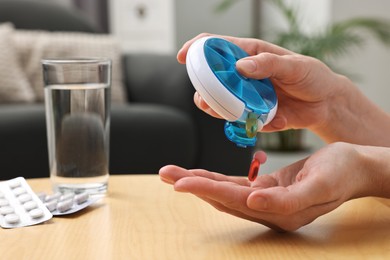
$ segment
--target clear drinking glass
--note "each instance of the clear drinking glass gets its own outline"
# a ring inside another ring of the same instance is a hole
[[[111,70],[111,60],[101,58],[87,58],[85,59],[48,59],[42,60],[45,97],[46,119],[49,157],[50,177],[54,190],[63,192],[70,191],[79,193],[85,191],[91,194],[106,194],[109,175],[109,149]]]

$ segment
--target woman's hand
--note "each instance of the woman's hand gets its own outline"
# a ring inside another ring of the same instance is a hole
[[[320,61],[310,57],[297,54],[283,48],[261,40],[246,38],[239,38],[215,35],[226,39],[239,46],[247,52],[250,56],[239,60],[236,64],[237,70],[244,76],[257,79],[270,78],[274,85],[278,100],[278,109],[274,119],[260,131],[267,132],[279,131],[289,129],[307,128],[315,133],[327,143],[339,141],[361,144],[390,147],[390,135],[386,134],[390,131],[390,116],[364,96],[350,80],[343,76],[336,74]],[[214,35],[208,34],[201,34],[184,44],[182,48],[177,54],[177,58],[180,63],[185,63],[187,52],[191,44],[199,38]],[[220,117],[204,101],[196,92],[193,101],[202,110],[215,117]]]
[[[354,198],[366,196],[389,196],[386,186],[390,182],[389,167],[384,168],[379,165],[386,165],[390,154],[387,148],[367,147],[342,143],[335,143],[325,147],[306,159],[295,163],[269,175],[261,175],[252,183],[242,177],[233,177],[203,170],[188,170],[175,166],[165,166],[159,172],[161,179],[165,182],[173,185],[176,191],[192,193],[210,204],[219,210],[233,215],[242,218],[257,222],[276,230],[293,231],[313,221],[318,217],[333,210],[346,201]],[[387,178],[383,177],[382,172],[387,172]],[[376,159],[377,155],[381,155],[382,159]]]
[[[239,60],[236,65],[238,71],[246,77],[258,79],[271,78],[276,90],[279,102],[279,106],[275,119],[261,131],[275,131],[284,130],[290,128],[315,128],[325,123],[329,112],[329,102],[334,98],[335,94],[340,95],[340,82],[346,81],[344,78],[334,73],[326,66],[318,60],[306,56],[300,55],[261,40],[253,39],[218,36],[226,39],[236,44],[246,51],[250,56],[246,58]],[[187,52],[191,44],[199,38],[212,35],[206,34],[202,34],[187,42],[178,53],[177,58],[180,63],[185,63]],[[220,117],[205,102],[196,92],[194,98],[195,104],[204,111],[215,117]]]

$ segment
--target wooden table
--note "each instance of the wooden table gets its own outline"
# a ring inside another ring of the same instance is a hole
[[[309,225],[293,233],[277,233],[261,225],[237,218],[220,212],[190,194],[175,193],[171,186],[161,182],[156,175],[123,175],[110,177],[108,196],[98,203],[82,212],[66,217],[54,218],[47,223],[29,227],[13,229],[0,229],[0,259],[158,259],[273,259],[390,259],[390,200],[367,198],[351,201],[331,213],[319,218]],[[36,193],[41,191],[50,192],[50,183],[48,179],[32,179],[28,181]]]

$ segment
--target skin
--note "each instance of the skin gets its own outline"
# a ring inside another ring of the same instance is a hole
[[[297,54],[267,42],[255,39],[229,37],[216,35],[218,37],[222,37],[238,45],[248,53],[250,57],[239,60],[236,65],[237,70],[244,76],[257,79],[269,77],[273,83],[278,97],[278,110],[275,118],[270,124],[265,126],[261,131],[268,132],[290,129],[307,128],[315,133],[328,143],[339,141],[371,145],[390,146],[390,138],[384,129],[390,129],[390,117],[361,93],[357,87],[347,78],[332,71],[324,64],[317,59]],[[177,55],[178,61],[184,65],[188,49],[193,42],[199,38],[213,35],[207,34],[202,34],[185,43]],[[220,118],[203,100],[196,92],[193,100],[199,108],[212,116]]]
[[[273,83],[279,100],[278,111],[273,121],[261,131],[277,131],[292,128],[306,128],[314,132],[329,144],[305,159],[266,175],[260,175],[253,183],[244,178],[228,176],[200,169],[187,170],[173,165],[164,166],[159,172],[161,180],[172,185],[176,191],[191,193],[206,201],[217,209],[235,216],[257,222],[279,231],[292,231],[310,223],[318,217],[333,210],[348,200],[368,196],[390,198],[390,164],[386,163],[390,160],[390,120],[389,115],[364,96],[350,80],[331,71],[325,64],[313,58],[293,53],[282,48],[260,40],[218,36],[233,42],[248,52],[250,56],[237,62],[236,69],[245,76],[258,79],[269,77]],[[193,101],[202,110],[214,117],[221,118],[203,100],[196,92]],[[179,62],[184,64],[188,49],[195,40],[210,34],[201,34],[183,45],[177,56]],[[258,152],[254,156],[263,164],[266,160],[265,152]]]

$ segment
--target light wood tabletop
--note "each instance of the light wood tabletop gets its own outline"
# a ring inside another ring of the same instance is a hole
[[[371,198],[358,199],[346,203],[334,211],[295,232],[287,233],[277,233],[264,226],[228,215],[218,211],[192,195],[174,192],[171,186],[161,182],[157,175],[119,175],[110,177],[108,194],[105,198],[81,212],[65,217],[55,217],[46,223],[28,227],[11,229],[0,229],[0,259],[157,259],[273,259],[390,259],[390,200]],[[35,192],[51,192],[49,179],[30,179],[29,183]]]

